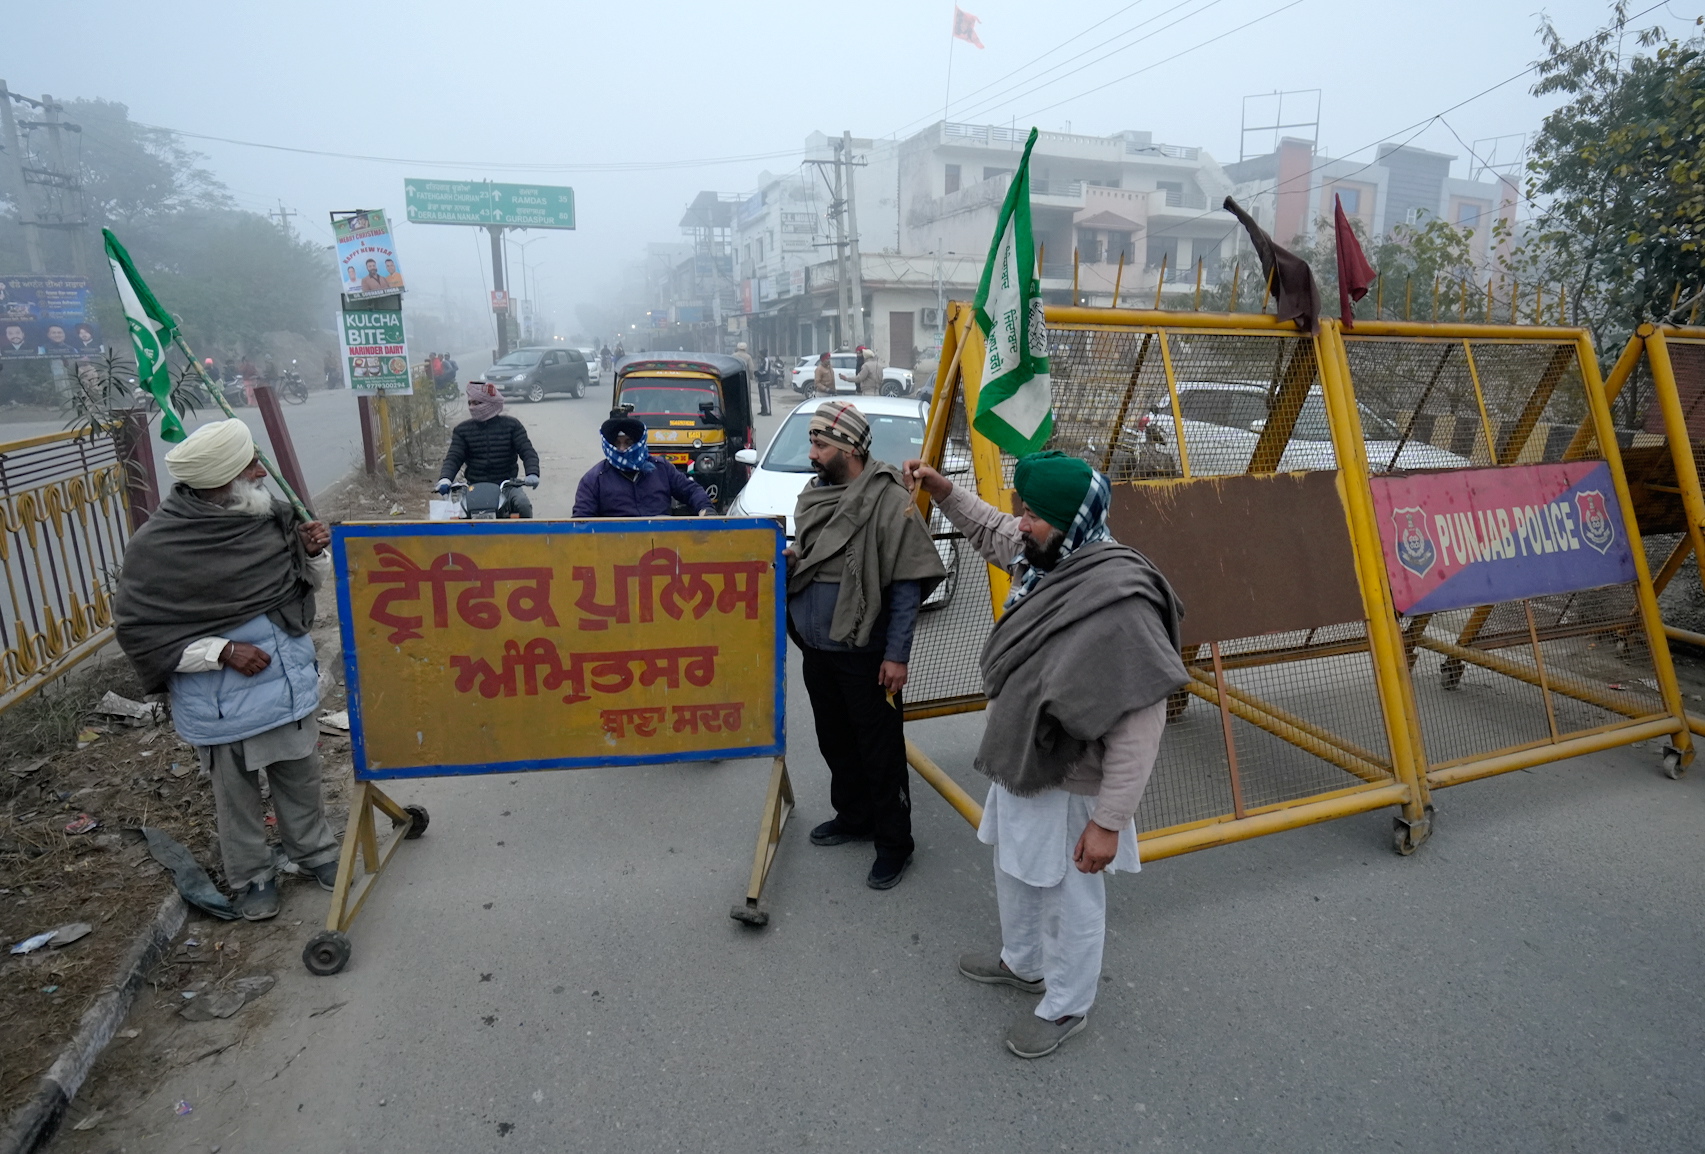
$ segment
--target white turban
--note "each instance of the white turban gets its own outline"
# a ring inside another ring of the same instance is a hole
[[[173,478],[196,490],[220,489],[249,466],[256,456],[252,433],[241,420],[233,418],[203,425],[167,453],[164,460]]]

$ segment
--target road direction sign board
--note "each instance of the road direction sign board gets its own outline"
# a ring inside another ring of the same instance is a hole
[[[487,182],[405,179],[405,199],[407,219],[414,223],[566,229],[575,229],[574,191],[569,187]]]

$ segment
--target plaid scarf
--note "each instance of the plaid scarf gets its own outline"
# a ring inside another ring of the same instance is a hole
[[[1076,550],[1093,542],[1113,540],[1107,522],[1111,493],[1109,480],[1100,471],[1092,471],[1090,485],[1063,538],[1056,567]],[[1028,564],[1023,549],[1010,563],[1014,571],[1023,566],[1022,574],[1014,584],[1003,606],[1003,611],[1011,609],[1028,595],[1052,570],[1042,570]]]
[[[619,470],[630,473],[650,473],[656,466],[649,453],[646,439],[642,437],[626,450],[618,450],[608,439],[602,439],[601,443],[606,460]]]

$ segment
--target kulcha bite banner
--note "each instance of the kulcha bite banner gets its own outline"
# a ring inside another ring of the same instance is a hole
[[[334,213],[331,218],[337,251],[339,288],[346,299],[356,300],[391,295],[405,291],[406,287],[401,265],[385,214],[381,209],[352,213]]]
[[[783,531],[764,518],[674,519],[567,522],[509,521],[338,526],[333,536],[356,774],[360,780],[625,765],[783,754],[784,743]]]
[[[1630,582],[1637,577],[1628,538],[1607,463],[1580,461],[1371,478],[1372,494],[1396,611],[1401,614],[1431,613]]]
[[[337,319],[343,342],[346,385],[357,393],[413,394],[403,317],[400,308],[357,308],[338,311]]]

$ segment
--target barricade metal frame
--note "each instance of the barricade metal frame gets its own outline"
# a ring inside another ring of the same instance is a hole
[[[1681,526],[1677,541],[1652,577],[1653,592],[1660,598],[1690,557],[1705,558],[1705,495],[1700,482],[1698,456],[1705,438],[1696,438],[1687,426],[1690,415],[1672,346],[1685,350],[1692,373],[1705,369],[1705,327],[1643,324],[1632,334],[1604,383],[1606,404],[1614,405],[1632,380],[1643,370],[1650,383],[1672,476],[1630,465],[1627,476],[1631,487],[1639,486],[1647,497],[1656,492],[1680,499]],[[1649,537],[1674,532],[1674,523],[1652,516],[1651,501],[1635,499],[1635,509],[1641,520],[1641,532]],[[1666,623],[1663,630],[1669,639],[1705,649],[1705,634]],[[1693,734],[1705,735],[1705,717],[1688,714],[1689,727]],[[1697,405],[1705,381],[1690,382],[1689,398]],[[1701,586],[1705,589],[1705,568],[1700,568]],[[1653,422],[1650,414],[1642,424],[1649,429]]]
[[[1395,611],[1372,494],[1372,474],[1346,334],[1329,319],[1311,339],[1271,316],[1050,306],[1046,311],[1050,332],[1126,334],[1125,350],[1137,349],[1128,387],[1095,465],[1108,468],[1146,361],[1157,350],[1165,385],[1154,412],[1169,404],[1173,430],[1184,431],[1173,342],[1181,335],[1201,343],[1285,338],[1273,363],[1269,416],[1251,454],[1247,473],[1274,474],[1306,400],[1318,390],[1329,426],[1336,476],[1363,612],[1361,627],[1321,640],[1273,635],[1271,645],[1189,645],[1184,654],[1192,679],[1168,713],[1180,716],[1192,697],[1218,710],[1231,803],[1224,812],[1145,830],[1139,843],[1146,861],[1321,821],[1395,806],[1394,846],[1410,854],[1431,832],[1431,790],[1606,748],[1673,734],[1665,765],[1678,771],[1693,754],[1608,406],[1589,339],[1584,330],[1533,326],[1359,322],[1351,339],[1460,345],[1476,407],[1473,449],[1485,465],[1510,465],[1539,459],[1533,433],[1570,365],[1577,366],[1586,409],[1563,458],[1580,459],[1602,444],[1631,544],[1636,572],[1633,617],[1591,627],[1642,638],[1650,653],[1658,699],[1655,709],[1595,691],[1565,670],[1549,669],[1526,602],[1534,667],[1489,651],[1506,640],[1479,638],[1495,606],[1473,611],[1454,642],[1428,634],[1426,620],[1404,622]],[[1411,671],[1420,650],[1430,650],[1456,672],[1471,664],[1476,677],[1536,688],[1544,705],[1547,739],[1511,742],[1456,758],[1429,757]],[[999,508],[1010,501],[1010,459],[969,427],[965,416],[975,408],[983,349],[968,303],[952,305],[923,456],[941,462],[952,437],[968,439],[978,496]],[[1359,653],[1370,663],[1387,755],[1371,749],[1255,685],[1231,681],[1232,670],[1328,668]],[[1245,806],[1233,723],[1249,726],[1360,782]],[[1528,390],[1513,407],[1501,438],[1496,433],[1481,377],[1498,369],[1475,365],[1475,348],[1495,341],[1546,363],[1530,383],[1513,372],[1500,379]],[[910,764],[974,825],[981,810],[921,749],[908,742]],[[908,701],[907,720],[983,708],[980,696]],[[1128,484],[1147,487],[1212,484],[1189,474],[1190,436],[1178,436],[1179,478],[1136,479]],[[990,609],[997,616],[1008,585],[1005,573],[989,568]],[[1057,420],[1054,444],[1071,452],[1084,447]],[[1573,724],[1587,707],[1619,719],[1585,727]],[[1554,698],[1575,710],[1560,729]],[[1548,631],[1544,644],[1585,633],[1578,625],[1575,633]],[[1056,365],[1056,416],[1063,417],[1060,370]],[[1549,359],[1526,345],[1552,349]]]

